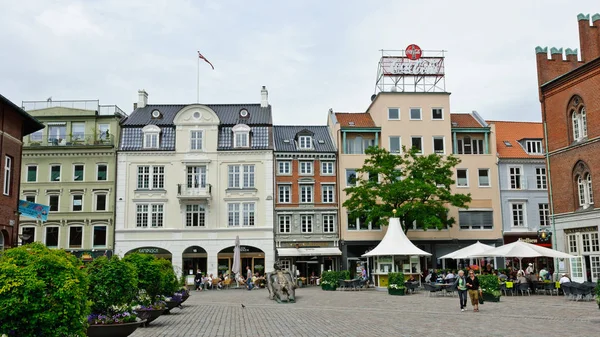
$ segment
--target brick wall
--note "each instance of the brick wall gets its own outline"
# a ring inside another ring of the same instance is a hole
[[[275,162],[275,167],[276,183],[291,183],[291,203],[279,203],[279,194],[278,185],[275,186],[275,204],[277,208],[290,207],[298,207],[300,204],[300,194],[298,180],[302,178],[311,178],[315,180],[313,192],[314,207],[328,207],[337,206],[339,195],[334,195],[334,203],[322,204],[321,183],[336,183],[336,175],[330,176],[320,176],[321,164],[321,160],[314,160],[313,175],[309,176],[299,174],[299,161],[295,158],[291,162],[292,175],[288,176],[283,176],[277,175],[278,169],[277,163],[278,159],[276,157]],[[335,187],[333,191],[337,191],[337,187]],[[337,166],[334,163],[334,170]]]

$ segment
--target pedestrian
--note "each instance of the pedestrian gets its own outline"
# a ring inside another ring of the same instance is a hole
[[[473,312],[478,312],[479,310],[478,306],[479,304],[480,287],[478,278],[475,275],[473,270],[469,270],[469,276],[466,280],[466,284],[468,289],[468,293],[471,301],[471,303],[474,308]]]
[[[459,299],[461,312],[464,312],[467,304],[467,291],[466,278],[463,270],[459,270],[457,277],[456,275],[456,279],[454,282],[457,288]]]

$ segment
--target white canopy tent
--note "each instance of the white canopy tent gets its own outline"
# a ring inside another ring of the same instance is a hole
[[[522,269],[522,265],[521,262],[522,258],[537,257],[566,258],[574,258],[575,256],[562,252],[548,248],[524,242],[519,239],[518,241],[495,248],[484,252],[484,253],[474,255],[470,257],[515,257],[519,259],[519,268]]]
[[[482,254],[494,248],[495,247],[481,243],[478,241],[473,244],[453,252],[440,257],[440,259],[465,259],[470,258],[476,255]]]

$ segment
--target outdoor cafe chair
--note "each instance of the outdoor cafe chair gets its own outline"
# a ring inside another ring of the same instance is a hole
[[[524,292],[527,292],[529,296],[531,295],[530,291],[530,287],[528,283],[520,283],[519,285],[518,283],[518,288],[517,288],[520,293],[521,291],[521,295],[524,295]]]
[[[346,284],[345,280],[341,279],[339,279],[338,282],[338,288],[343,291],[344,290],[346,290]]]
[[[544,283],[544,289],[547,295],[548,293],[552,296],[555,289],[555,284],[552,282],[548,282]]]
[[[430,285],[432,284],[426,283],[422,285],[425,287],[424,288],[427,293],[428,296],[432,296],[430,295],[432,294],[436,295],[437,292],[440,292],[441,289],[437,287]]]
[[[566,282],[560,285],[560,286],[566,299],[569,300],[573,297],[573,294],[571,284],[570,282]]]
[[[454,296],[456,292],[457,295],[457,286],[458,285],[454,284],[445,289],[445,294],[449,294],[450,296]]]

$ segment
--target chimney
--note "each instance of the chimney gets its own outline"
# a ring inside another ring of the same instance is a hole
[[[262,86],[261,93],[261,107],[265,108],[269,106],[268,99],[268,91],[266,88],[266,86]]]
[[[139,108],[143,108],[147,105],[148,101],[148,93],[143,89],[138,91],[138,100],[137,107]]]
[[[136,110],[137,108],[138,103],[137,105],[137,103],[133,103],[133,110]]]

